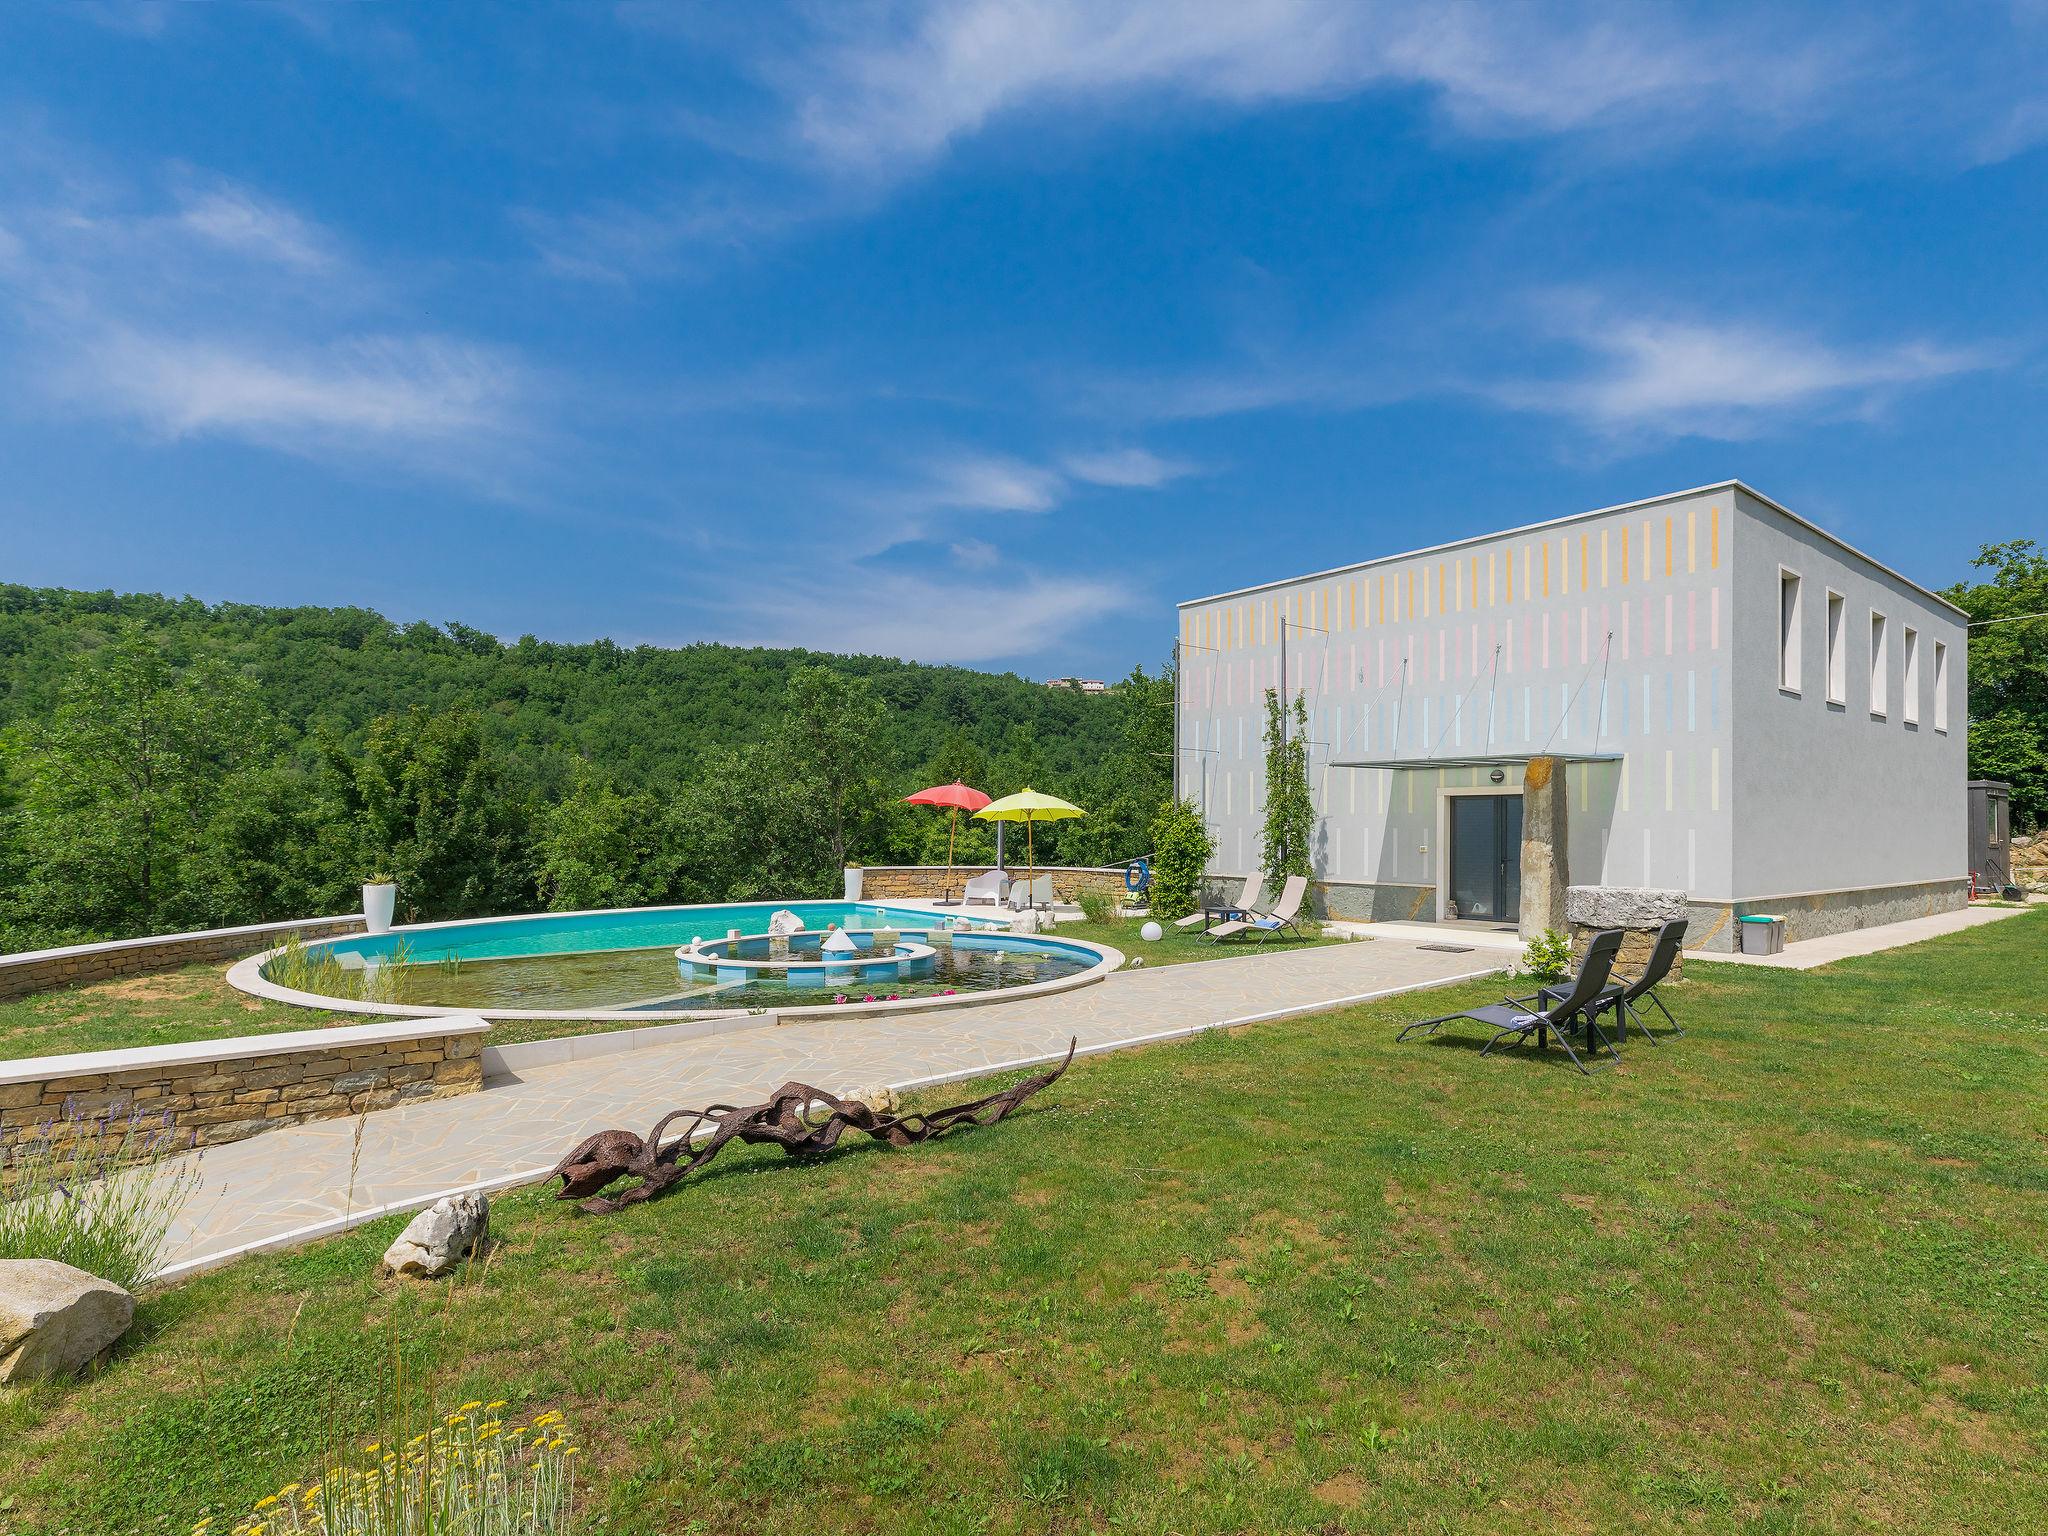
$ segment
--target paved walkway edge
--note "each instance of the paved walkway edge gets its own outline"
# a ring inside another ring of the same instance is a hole
[[[255,1242],[210,1252],[165,1268],[149,1281],[152,1286],[183,1280],[250,1254],[292,1247],[341,1233],[393,1214],[423,1209],[441,1199],[472,1192],[490,1194],[540,1181],[554,1164],[541,1165],[379,1205],[352,1210],[343,1215],[271,1235]],[[1184,1039],[1211,1031],[1296,1018],[1401,995],[1443,988],[1500,973],[1505,967],[1494,965],[1437,981],[1391,987],[1181,1027],[1132,1038],[1101,1042],[1075,1051],[1076,1059]],[[900,1092],[986,1077],[1046,1064],[1064,1057],[1065,1051],[1057,1050],[995,1064],[928,1076],[890,1084]]]

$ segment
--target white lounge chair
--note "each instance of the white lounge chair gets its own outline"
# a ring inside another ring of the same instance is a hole
[[[970,878],[964,885],[961,901],[962,905],[980,904],[1001,905],[1006,894],[1009,879],[1002,870],[992,870],[987,873]]]
[[[1051,875],[1041,875],[1034,879],[1011,882],[1008,904],[1013,911],[1022,911],[1039,907],[1050,907],[1056,899]]]
[[[1242,933],[1255,932],[1262,941],[1271,934],[1285,930],[1300,938],[1304,936],[1296,921],[1309,883],[1305,877],[1293,874],[1285,882],[1280,899],[1269,913],[1262,913],[1248,919],[1228,922],[1216,926],[1209,931],[1210,939],[1222,939]]]
[[[1242,891],[1229,910],[1248,912],[1256,911],[1262,892],[1263,874],[1256,872],[1246,878]],[[1215,908],[1205,905],[1194,912],[1175,921],[1175,927],[1186,928],[1204,922]]]

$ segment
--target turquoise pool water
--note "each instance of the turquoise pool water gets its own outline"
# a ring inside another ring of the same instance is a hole
[[[397,1007],[424,1006],[555,1012],[714,1010],[832,1002],[843,992],[849,1001],[900,999],[1013,988],[1075,975],[1099,963],[1095,951],[1051,937],[1013,936],[985,918],[972,919],[978,931],[955,933],[935,950],[929,973],[890,980],[805,977],[718,981],[696,977],[678,963],[677,950],[693,939],[765,932],[773,912],[787,908],[801,915],[807,930],[895,928],[908,939],[923,942],[933,919],[918,911],[866,903],[811,901],[645,909],[476,920],[319,942],[305,952],[317,968],[285,979],[275,975],[278,959],[265,966],[265,978],[322,995],[365,999]],[[329,954],[363,958],[337,968],[323,960]],[[406,964],[379,967],[402,953]]]
[[[449,959],[474,960],[682,946],[695,938],[722,938],[734,927],[747,934],[765,932],[773,912],[786,908],[799,913],[808,929],[821,929],[830,923],[861,928],[927,928],[933,920],[927,915],[883,905],[837,901],[798,901],[617,910],[585,914],[548,914],[511,918],[484,919],[407,929],[380,936],[358,936],[322,942],[337,955],[354,954],[373,961],[390,957],[402,942],[412,963],[433,963]],[[988,929],[998,926],[977,919],[976,928]]]

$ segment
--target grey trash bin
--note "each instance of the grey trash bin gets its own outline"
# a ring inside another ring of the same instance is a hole
[[[1741,952],[1747,955],[1768,955],[1780,953],[1784,947],[1784,919],[1779,916],[1752,915],[1740,918]]]

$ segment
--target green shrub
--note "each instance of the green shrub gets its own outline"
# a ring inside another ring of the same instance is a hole
[[[1203,878],[1216,846],[1198,808],[1187,800],[1168,800],[1151,823],[1154,849],[1150,901],[1152,914],[1168,921],[1184,916],[1198,909]]]
[[[1572,974],[1573,962],[1570,940],[1565,934],[1553,929],[1546,929],[1543,934],[1528,941],[1523,958],[1523,971],[1540,983],[1558,981]]]
[[[0,1258],[41,1258],[61,1262],[133,1291],[150,1278],[162,1262],[171,1223],[198,1181],[196,1159],[174,1164],[161,1161],[192,1146],[191,1134],[177,1131],[169,1115],[126,1110],[85,1114],[67,1102],[65,1110],[18,1143],[0,1164]]]
[[[1076,900],[1088,922],[1096,924],[1106,924],[1114,920],[1119,904],[1109,893],[1093,888],[1081,890]]]

